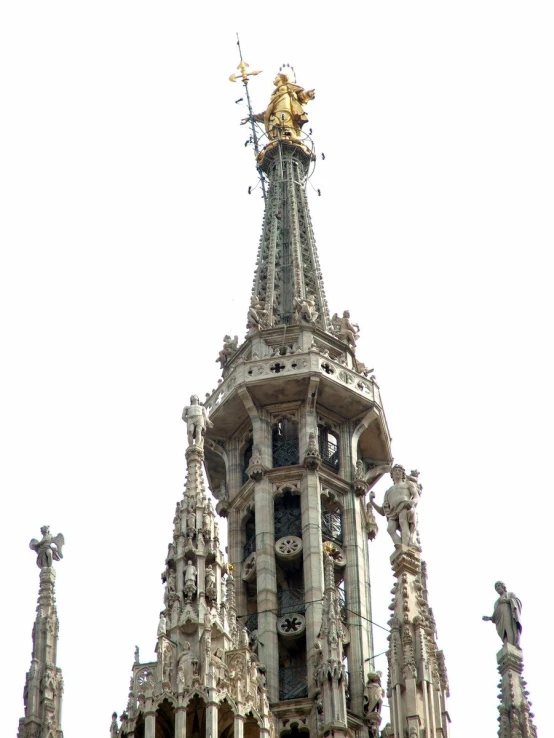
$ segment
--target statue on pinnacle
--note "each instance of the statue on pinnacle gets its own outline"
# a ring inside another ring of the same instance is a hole
[[[520,649],[520,638],[522,627],[520,619],[521,615],[522,603],[513,592],[508,592],[506,586],[503,582],[499,581],[495,583],[496,592],[500,595],[495,603],[492,616],[483,616],[482,620],[494,622],[497,632],[504,644],[509,644]]]
[[[65,542],[63,534],[59,533],[58,535],[54,536],[50,533],[49,526],[43,526],[40,530],[43,538],[39,541],[33,538],[30,542],[29,547],[37,553],[37,567],[42,568],[52,568],[53,560],[58,561],[63,558],[62,549]]]
[[[209,418],[205,407],[199,403],[199,399],[197,395],[192,395],[190,399],[190,405],[184,408],[182,416],[183,421],[187,423],[187,434],[189,447],[194,446],[201,449],[204,445],[204,435],[207,428],[211,428],[213,425]]]
[[[418,548],[417,518],[415,509],[419,501],[421,486],[417,481],[419,472],[413,471],[407,476],[404,467],[396,463],[392,468],[390,473],[394,483],[385,493],[383,505],[379,506],[374,501],[374,493],[370,493],[370,500],[373,507],[377,512],[387,518],[388,525],[387,530],[396,548],[401,545]]]
[[[242,125],[251,120],[263,122],[270,141],[278,139],[293,141],[300,141],[302,136],[301,128],[309,120],[303,106],[309,101],[315,99],[315,91],[305,89],[295,84],[296,80],[293,68],[287,66],[287,74],[280,70],[273,81],[275,88],[273,92],[267,109],[262,113],[253,115],[242,120]]]

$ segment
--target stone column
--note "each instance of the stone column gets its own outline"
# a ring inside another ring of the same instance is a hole
[[[531,712],[525,681],[522,676],[523,668],[523,655],[521,650],[517,647],[506,642],[503,647],[497,654],[498,669],[501,677],[501,703],[499,707],[499,738],[536,738],[536,729],[532,720],[533,716]]]
[[[318,636],[321,625],[321,617],[323,589],[323,560],[321,530],[321,513],[320,486],[317,470],[306,470],[301,482],[301,501],[304,591],[304,599],[307,604],[305,613],[306,623],[306,648],[308,667],[308,684],[309,694],[312,695],[314,655],[314,643]]]
[[[351,638],[348,654],[348,663],[350,679],[351,710],[358,715],[363,714],[363,702],[366,670],[370,667],[370,659],[373,655],[371,624],[371,612],[369,600],[369,581],[367,543],[367,536],[361,512],[361,499],[352,492],[344,497],[343,524],[343,537],[346,561],[344,580],[347,611],[347,620]]]
[[[186,738],[186,706],[179,705],[176,709],[175,718],[175,738]]]
[[[206,738],[218,738],[218,706],[216,702],[210,701],[207,706],[206,713]]]
[[[235,714],[234,719],[234,738],[244,738],[244,716],[237,714]]]
[[[155,738],[155,712],[147,712],[145,715],[145,738]]]
[[[271,485],[267,477],[263,476],[255,485],[256,539],[257,610],[258,614],[258,656],[260,661],[265,664],[268,694],[270,702],[277,701],[279,697],[279,678],[278,641],[276,629],[277,611],[277,593],[275,551],[274,520],[274,505]]]

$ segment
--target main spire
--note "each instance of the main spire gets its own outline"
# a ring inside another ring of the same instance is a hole
[[[262,233],[259,246],[247,324],[250,331],[277,326],[303,323],[312,324],[328,332],[333,332],[321,274],[306,193],[306,188],[311,164],[315,159],[310,140],[302,130],[308,119],[304,106],[316,96],[314,90],[307,90],[297,85],[293,68],[285,65],[273,80],[274,88],[268,107],[262,112],[254,115],[251,110],[242,123],[250,122],[255,130],[254,123],[263,123],[265,132],[259,141],[266,141],[266,146],[259,152],[257,133],[254,138],[258,169],[264,186],[267,177],[268,188]]]

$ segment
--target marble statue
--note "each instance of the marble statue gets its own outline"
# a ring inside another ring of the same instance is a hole
[[[185,589],[188,595],[191,596],[196,592],[196,580],[197,570],[193,563],[189,558],[186,562],[185,573]]]
[[[204,435],[207,428],[214,427],[209,418],[205,407],[199,403],[199,399],[197,395],[192,395],[190,399],[190,405],[184,408],[182,416],[183,420],[187,423],[187,433],[189,446],[195,446],[199,448],[203,448],[204,442]]]
[[[219,362],[222,369],[226,366],[228,362],[231,355],[237,350],[238,346],[238,335],[233,338],[229,335],[225,335],[223,340],[224,342],[223,347],[220,351],[216,362]]]
[[[397,464],[391,469],[391,474],[394,484],[385,493],[383,505],[379,506],[374,501],[375,494],[370,492],[370,500],[373,507],[379,514],[386,516],[388,523],[387,530],[392,539],[395,546],[403,545],[417,547],[417,521],[415,509],[419,500],[420,485],[418,485],[416,477],[412,475],[407,476],[403,467]]]
[[[205,575],[206,589],[207,593],[213,592],[215,596],[216,588],[216,575],[212,565],[210,563],[206,569]]]
[[[185,641],[183,644],[183,653],[179,656],[178,678],[180,687],[190,687],[192,684],[194,673],[194,669],[193,662],[195,658],[191,651],[191,645],[189,641]]]
[[[29,547],[37,553],[37,566],[40,568],[51,568],[53,560],[58,561],[63,558],[62,549],[65,542],[64,537],[60,532],[57,536],[52,536],[48,526],[44,526],[40,529],[42,536],[41,540],[31,539]]]
[[[266,326],[267,318],[267,312],[265,308],[264,303],[260,301],[257,295],[253,295],[248,312],[247,321],[247,329],[260,329]]]
[[[356,345],[357,340],[360,336],[358,324],[351,323],[350,318],[350,311],[345,310],[341,319],[338,319],[336,323],[338,330],[339,337],[354,349]]]
[[[364,480],[365,478],[365,466],[363,460],[359,459],[356,463],[355,471],[355,475],[354,476],[355,480]]]
[[[301,129],[308,119],[303,107],[307,102],[315,98],[315,90],[306,90],[290,81],[290,75],[280,72],[273,81],[275,87],[267,109],[262,113],[253,116],[254,120],[264,123],[269,139],[285,139],[293,141],[301,139]],[[242,124],[248,122],[251,118],[244,118]]]
[[[297,322],[314,323],[318,317],[318,313],[315,309],[315,296],[309,293],[306,297],[294,298],[295,306],[295,313]]]
[[[507,591],[506,585],[502,582],[498,581],[495,585],[496,592],[500,595],[495,603],[492,616],[483,616],[483,620],[494,622],[499,636],[503,642],[514,646],[520,649],[520,635],[522,630],[522,626],[520,621],[522,604],[515,594]]]
[[[166,620],[164,611],[160,611],[160,617],[157,631],[157,635],[160,636],[164,636],[166,635],[167,627],[167,622]]]
[[[369,713],[376,712],[380,714],[384,696],[384,691],[381,685],[381,672],[369,672],[364,692],[364,712]]]

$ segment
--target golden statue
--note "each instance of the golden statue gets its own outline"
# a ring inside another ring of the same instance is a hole
[[[281,139],[296,141],[301,140],[301,128],[308,120],[303,105],[315,98],[315,90],[306,90],[290,81],[289,75],[279,72],[274,80],[275,87],[269,105],[264,112],[253,116],[254,120],[264,123],[269,140]],[[249,118],[245,118],[242,123],[248,122]]]

